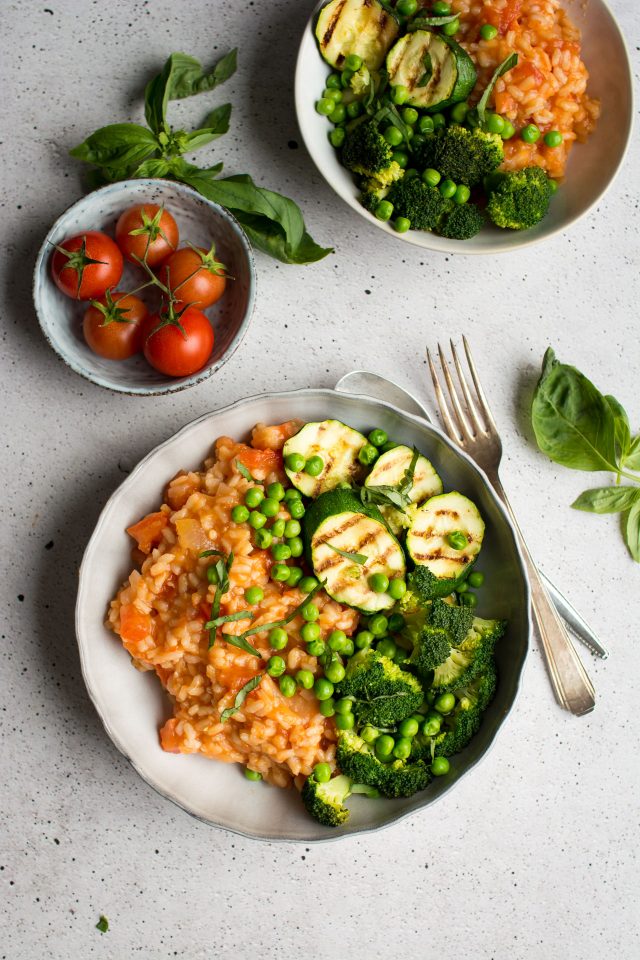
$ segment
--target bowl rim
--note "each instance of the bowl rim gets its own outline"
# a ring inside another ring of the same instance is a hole
[[[542,235],[528,236],[532,231],[508,232],[514,242],[507,244],[489,244],[480,249],[470,248],[465,241],[458,241],[437,237],[442,242],[437,244],[428,242],[433,235],[428,231],[408,231],[404,233],[396,233],[388,223],[382,222],[358,203],[354,197],[343,191],[333,183],[319,162],[313,144],[305,134],[305,127],[301,120],[303,103],[308,99],[308,85],[304,76],[305,47],[309,41],[309,34],[313,35],[313,42],[317,55],[321,59],[313,34],[314,22],[319,11],[330,0],[318,0],[315,5],[301,35],[296,62],[294,78],[294,96],[297,124],[307,151],[319,173],[332,190],[350,207],[372,225],[383,231],[388,235],[417,247],[446,255],[478,256],[510,253],[539,244],[564,232],[588,214],[607,194],[617,179],[627,156],[634,128],[635,108],[635,94],[632,67],[624,34],[607,0],[597,0],[608,15],[621,46],[627,86],[629,95],[629,111],[626,120],[626,136],[615,168],[608,182],[586,207],[550,229]]]
[[[231,212],[219,204],[208,199],[186,184],[162,178],[133,178],[109,183],[82,196],[67,207],[56,219],[49,229],[38,251],[34,268],[32,284],[32,297],[40,328],[48,344],[65,364],[84,379],[96,385],[114,392],[137,397],[153,397],[180,392],[201,383],[222,367],[234,354],[246,335],[255,311],[257,294],[257,275],[252,247],[248,237],[240,223]],[[189,376],[169,381],[164,386],[142,387],[110,383],[90,374],[69,354],[61,349],[49,329],[38,286],[43,275],[49,281],[47,260],[50,255],[51,238],[68,215],[95,196],[120,190],[125,191],[133,186],[151,189],[161,187],[175,189],[178,194],[183,194],[197,199],[228,223],[237,236],[246,257],[248,273],[248,293],[246,309],[225,353],[208,368],[197,371]]]
[[[131,486],[135,485],[138,476],[151,459],[202,422],[257,403],[280,399],[289,400],[295,409],[296,398],[310,395],[329,401],[334,398],[373,403],[389,410],[421,428],[433,433],[457,456],[468,463],[477,475],[502,518],[512,538],[524,595],[526,633],[524,654],[517,666],[513,699],[501,716],[482,754],[468,764],[457,779],[444,788],[440,794],[429,801],[429,807],[438,802],[461,782],[491,751],[508,717],[519,698],[522,687],[522,679],[531,646],[532,627],[530,586],[526,565],[515,526],[502,502],[492,486],[486,474],[470,456],[453,442],[438,426],[389,403],[364,394],[345,394],[330,388],[301,388],[294,390],[252,395],[238,400],[195,418],[147,453],[110,495],[101,511],[84,552],[78,573],[78,588],[75,610],[75,631],[79,652],[82,676],[90,699],[110,740],[141,778],[161,796],[171,802],[193,818],[209,826],[249,839],[273,843],[326,843],[352,838],[386,829],[403,820],[421,813],[425,806],[400,813],[385,823],[359,827],[347,833],[332,832],[320,837],[309,836],[296,838],[265,835],[216,822],[189,809],[185,802],[169,792],[144,773],[134,758],[130,756],[99,707],[99,696],[93,685],[86,656],[81,616],[86,594],[90,593],[85,575],[91,554],[106,522],[113,502]]]

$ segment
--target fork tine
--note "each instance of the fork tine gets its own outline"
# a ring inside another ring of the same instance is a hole
[[[463,439],[457,429],[450,415],[440,383],[429,349],[427,348],[426,353],[437,402],[440,409],[441,416],[446,430],[451,439],[458,443]]]
[[[450,345],[453,359],[461,389],[467,406],[468,412],[472,425],[478,433],[486,433],[486,429],[482,421],[480,413],[468,387],[467,381],[463,373],[459,358],[453,340],[450,339]]]
[[[490,408],[479,379],[471,354],[470,347],[464,334],[462,338],[467,360],[477,395],[480,404],[480,408],[490,427],[497,433],[498,429],[492,414]]]
[[[473,438],[473,431],[461,404],[456,390],[441,346],[438,343],[438,350],[443,372],[450,396],[452,405],[458,420],[463,438],[468,440]]]

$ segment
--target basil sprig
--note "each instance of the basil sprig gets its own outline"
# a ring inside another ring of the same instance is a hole
[[[346,551],[332,544],[328,543],[326,545],[335,552],[344,558],[357,564],[362,565],[366,564],[368,557],[364,554]]]
[[[69,152],[72,156],[92,166],[90,181],[95,185],[133,178],[167,178],[185,183],[207,198],[230,210],[243,227],[255,246],[275,258],[289,264],[304,264],[317,261],[332,252],[332,248],[321,248],[307,232],[301,211],[294,201],[275,192],[257,186],[247,173],[219,179],[222,163],[200,168],[186,161],[184,157],[225,134],[229,128],[232,105],[224,104],[209,112],[200,128],[190,131],[175,129],[167,122],[167,112],[170,102],[213,90],[232,76],[236,69],[237,53],[234,49],[216,63],[211,71],[205,72],[197,59],[180,52],[171,54],[160,73],[148,83],[145,92],[145,117],[147,126],[133,123],[112,124],[99,129]]]
[[[320,581],[307,595],[300,604],[295,607],[286,617],[274,622],[259,624],[250,628],[237,636],[224,633],[222,635],[226,641],[234,645],[251,652],[258,657],[263,656],[253,647],[247,643],[246,638],[253,635],[270,630],[277,627],[282,627],[290,623],[302,610],[305,605],[321,590],[326,581]]]
[[[263,673],[255,676],[244,685],[238,692],[235,698],[234,706],[223,711],[220,718],[222,722],[225,722],[237,712],[243,704],[249,693],[256,689],[264,677]]]
[[[410,494],[413,487],[415,471],[419,455],[419,452],[414,446],[412,458],[400,482],[396,485],[376,485],[361,487],[360,496],[362,504],[391,505],[402,512],[406,512],[406,508],[412,503]]]
[[[512,53],[497,67],[488,85],[485,89],[476,107],[477,113],[481,124],[485,123],[485,114],[489,99],[492,92],[498,79],[518,64],[519,57],[517,53]]]
[[[214,563],[218,581],[211,608],[210,619],[204,627],[209,630],[209,649],[214,646],[217,627],[219,623],[226,622],[225,618],[219,618],[219,614],[222,597],[229,590],[229,573],[235,560],[232,551],[227,558],[221,551],[214,549],[201,552],[200,557],[216,556],[220,558]],[[233,619],[239,619],[234,614]]]
[[[576,509],[596,513],[617,513],[622,515],[622,527],[625,541],[634,560],[640,563],[640,433],[633,438],[626,411],[616,398],[603,394],[577,368],[559,362],[550,347],[545,354],[541,376],[534,394],[531,416],[536,440],[540,450],[557,463],[570,468],[590,472],[608,472],[614,474],[614,484],[585,490],[571,505]],[[621,484],[623,479],[630,483]]]

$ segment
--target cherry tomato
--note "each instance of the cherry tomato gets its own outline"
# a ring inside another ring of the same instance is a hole
[[[102,296],[108,288],[115,287],[121,278],[123,267],[123,259],[119,248],[111,238],[98,231],[86,231],[85,233],[71,237],[55,248],[51,265],[53,280],[61,291],[68,296],[78,300],[86,300],[95,299]]]
[[[199,247],[184,247],[172,254],[162,265],[159,278],[171,291],[176,300],[182,303],[187,303],[200,309],[204,309],[215,303],[223,295],[226,285],[225,266],[215,259],[215,249],[213,245],[209,251]]]
[[[181,312],[172,304],[159,313],[149,317],[145,324],[143,333],[144,343],[144,354],[150,365],[160,372],[170,376],[181,377],[194,373],[203,367],[211,355],[214,343],[214,332],[208,317],[198,309],[193,307],[187,307]]]
[[[172,215],[163,207],[152,204],[140,204],[127,209],[120,217],[116,226],[116,241],[125,258],[132,263],[143,259],[151,268],[157,265],[177,249],[179,237],[178,227]]]
[[[143,345],[142,338],[143,324],[148,315],[148,311],[144,303],[136,296],[109,289],[104,297],[92,302],[84,314],[83,331],[88,346],[97,354],[107,359],[120,360],[133,356],[141,351]]]

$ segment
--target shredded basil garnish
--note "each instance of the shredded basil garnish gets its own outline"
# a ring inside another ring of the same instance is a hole
[[[214,645],[217,626],[208,626],[218,620],[222,596],[226,593],[229,588],[229,573],[235,560],[232,551],[226,559],[224,555],[220,550],[209,550],[200,553],[199,557],[218,556],[219,558],[214,565],[218,579],[218,583],[211,608],[210,619],[206,626],[209,631],[209,650]],[[219,622],[225,622],[224,618]],[[239,618],[234,615],[235,620]]]
[[[233,707],[225,709],[221,715],[221,721],[225,722],[239,710],[250,692],[257,688],[265,674],[258,674],[246,683],[238,692],[235,699]]]
[[[360,492],[360,497],[363,504],[391,505],[402,512],[406,512],[406,507],[411,504],[410,494],[414,481],[414,477],[417,461],[420,455],[419,451],[414,446],[412,458],[400,482],[396,485],[375,485],[363,487]]]
[[[335,552],[344,558],[363,566],[369,558],[365,555],[360,553],[355,553],[343,550],[327,542],[326,545]]]
[[[324,585],[326,581],[321,581],[316,586],[304,599],[299,605],[295,608],[284,618],[274,622],[263,624],[259,624],[245,631],[240,635],[235,637],[224,633],[222,635],[226,641],[240,647],[240,644],[236,641],[243,640],[249,636],[278,627],[281,627],[289,623],[300,613],[302,609],[320,590]],[[262,656],[252,646],[249,652],[253,652],[258,656]],[[242,649],[247,649],[243,646]]]
[[[259,482],[254,478],[246,467],[241,461],[236,459],[235,464],[236,468],[241,475],[247,480],[255,483]]]
[[[423,55],[422,61],[425,71],[417,85],[419,87],[426,87],[429,83],[433,75],[433,67],[431,55],[428,51]]]
[[[517,65],[519,58],[517,53],[512,53],[497,67],[488,85],[482,95],[476,107],[480,123],[484,125],[485,119],[485,113],[489,98],[498,79],[511,69]]]
[[[244,619],[253,619],[254,615],[251,611],[244,610],[234,613],[217,617],[216,619],[208,621],[205,625],[205,629],[210,630],[215,630],[216,627],[228,622],[232,622]]]
[[[452,22],[458,18],[458,14],[452,14],[443,16],[422,17],[416,18],[407,25],[407,32],[412,32],[418,30],[422,30],[434,26],[441,26]]]

